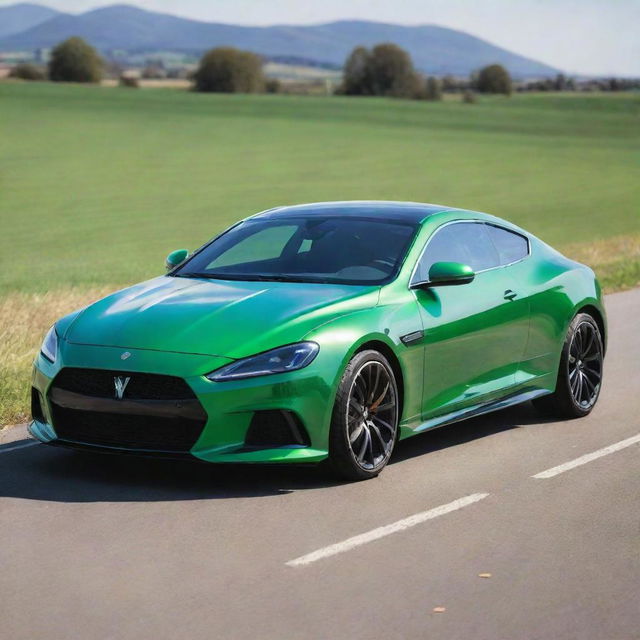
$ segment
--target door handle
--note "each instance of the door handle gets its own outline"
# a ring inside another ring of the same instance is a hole
[[[504,299],[511,301],[512,301],[516,298],[518,294],[510,289],[507,289],[504,293]]]

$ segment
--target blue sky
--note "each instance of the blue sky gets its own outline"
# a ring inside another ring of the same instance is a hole
[[[291,24],[307,24],[354,18],[406,24],[437,24],[463,30],[486,39],[503,47],[575,73],[631,75],[640,76],[640,0],[179,0],[137,0],[127,3],[150,9],[203,20],[252,25]],[[63,11],[78,12],[124,0],[31,0]],[[0,0],[0,5],[12,4],[15,0]]]

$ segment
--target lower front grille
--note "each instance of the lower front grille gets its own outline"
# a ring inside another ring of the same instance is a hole
[[[64,408],[54,405],[53,412],[54,428],[59,438],[71,441],[110,447],[160,451],[188,451],[194,445],[205,425],[191,420],[187,421],[176,418],[165,418],[153,416],[128,415],[86,411]]]
[[[44,414],[42,408],[42,404],[40,392],[34,387],[32,387],[31,392],[31,413],[32,419],[41,422],[45,422]]]
[[[310,446],[309,437],[299,418],[294,413],[283,410],[263,410],[255,412],[246,435],[244,443],[246,447],[258,447],[262,448],[288,446]]]
[[[128,372],[131,386],[136,392],[134,397],[128,397],[127,388],[122,399],[107,396],[107,382],[122,374],[118,372],[82,369],[74,370],[63,368],[53,382],[49,394],[53,425],[59,439],[73,443],[143,452],[188,452],[198,439],[206,422],[207,416],[195,395],[183,380],[167,376]],[[160,390],[165,392],[164,398]]]

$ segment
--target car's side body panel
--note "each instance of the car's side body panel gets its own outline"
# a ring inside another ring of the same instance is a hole
[[[529,327],[529,313],[527,300],[505,300],[504,294],[511,284],[508,274],[498,269],[478,274],[470,285],[415,290],[424,325],[425,372],[423,402],[423,417],[427,419],[443,413],[493,399],[515,384],[515,378],[527,339]]]
[[[530,236],[532,259],[513,265],[511,269],[520,289],[528,298],[530,313],[530,324],[528,340],[516,379],[518,386],[532,386],[552,392],[555,388],[562,347],[570,322],[579,310],[589,306],[596,311],[603,328],[603,340],[606,340],[606,317],[600,289],[593,273],[589,268],[569,260],[535,237]]]
[[[591,269],[568,259],[531,234],[510,223],[490,215],[472,211],[449,210],[430,216],[425,222],[407,263],[415,264],[428,240],[442,226],[458,221],[484,221],[519,233],[529,238],[530,252],[528,257],[515,263],[478,274],[472,284],[456,287],[439,287],[415,292],[423,320],[425,357],[423,422],[403,430],[402,437],[552,392],[555,388],[562,345],[571,320],[580,309],[590,307],[599,313],[606,334],[606,317],[600,288]],[[512,299],[503,299],[503,286],[518,294]],[[399,279],[408,275],[404,271]]]

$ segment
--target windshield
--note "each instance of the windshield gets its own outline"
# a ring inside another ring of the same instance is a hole
[[[201,277],[228,280],[266,280],[312,282],[347,284],[383,284],[396,276],[416,230],[416,225],[380,219],[312,215],[306,218],[266,219],[251,219],[237,225],[207,245],[170,275],[181,277]]]

